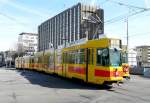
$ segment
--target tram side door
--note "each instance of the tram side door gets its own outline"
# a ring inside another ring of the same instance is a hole
[[[67,67],[67,63],[66,65],[67,61],[67,53],[63,53],[63,57],[61,58],[63,58],[62,65],[62,72],[64,77],[66,77],[66,73],[67,69],[66,71]]]
[[[88,48],[86,51],[86,82],[93,82],[94,78],[94,49],[92,48]]]

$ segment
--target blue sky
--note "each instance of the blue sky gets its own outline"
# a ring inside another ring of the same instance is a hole
[[[37,33],[37,26],[44,21],[57,14],[71,6],[79,2],[83,2],[87,4],[100,6],[100,7],[104,9],[105,15],[105,21],[109,20],[112,18],[128,13],[130,11],[132,14],[133,10],[133,8],[128,9],[130,8],[123,6],[119,5],[115,3],[111,2],[111,0],[4,0],[0,0],[0,51],[2,51],[14,48],[17,42],[18,36],[19,33],[24,32],[32,32]],[[130,35],[129,42],[129,47],[132,48],[138,45],[150,45],[150,39],[149,41],[150,35],[150,11],[146,11],[148,12],[141,13],[137,15],[133,16],[129,18],[129,37]],[[119,22],[105,24],[105,32],[108,36],[113,37],[117,37],[122,39],[124,44],[126,43],[126,23],[124,18],[123,20],[117,21]],[[113,1],[123,2],[122,3],[136,6],[146,8],[150,8],[150,0],[112,0]]]

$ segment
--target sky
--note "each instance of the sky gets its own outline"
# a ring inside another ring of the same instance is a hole
[[[37,27],[43,22],[59,13],[72,6],[78,3],[79,2],[84,3],[90,5],[96,5],[101,8],[104,9],[105,29],[105,34],[109,37],[114,37],[122,39],[124,45],[125,43],[126,45],[126,19],[125,17],[119,21],[115,22],[105,22],[121,15],[127,15],[133,13],[133,12],[143,10],[138,8],[147,8],[146,9],[150,8],[150,0],[0,0],[0,51],[10,50],[11,49],[15,48],[18,39],[18,35],[23,32],[28,32],[37,33]],[[135,46],[144,45],[150,45],[150,10],[130,17],[128,19],[129,41],[129,48],[134,48]],[[130,7],[128,6],[120,5],[114,1],[123,3],[126,5],[130,5]],[[132,8],[134,7],[132,6],[137,7],[139,7],[137,8]]]

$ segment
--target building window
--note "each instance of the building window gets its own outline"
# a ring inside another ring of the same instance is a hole
[[[31,39],[34,39],[34,37],[31,37]]]

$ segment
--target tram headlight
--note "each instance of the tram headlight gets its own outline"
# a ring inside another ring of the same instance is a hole
[[[120,76],[119,75],[118,69],[115,69],[114,76],[116,77]]]
[[[123,66],[123,72],[128,72],[130,70],[128,68],[130,67],[127,66]]]

